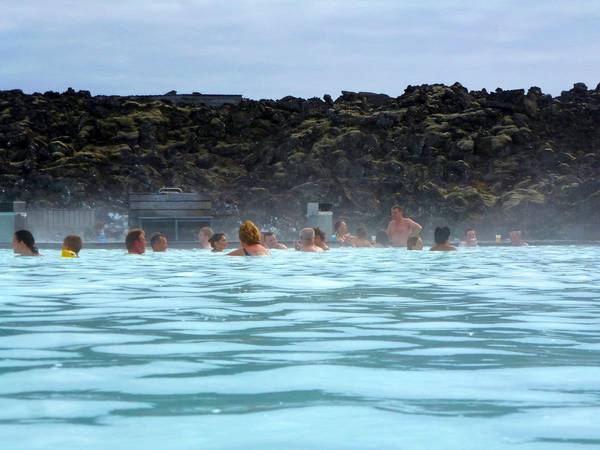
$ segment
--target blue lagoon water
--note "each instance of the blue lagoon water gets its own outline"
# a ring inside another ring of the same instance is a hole
[[[526,248],[480,248],[448,254],[386,249],[336,249],[323,256],[280,251],[270,258],[230,258],[198,250],[129,256],[117,250],[83,250],[80,260],[59,259],[56,251],[47,251],[44,258],[16,258],[7,250],[0,251],[0,448],[14,450],[63,449],[330,449],[461,448],[575,449],[600,447],[600,247],[530,247]]]

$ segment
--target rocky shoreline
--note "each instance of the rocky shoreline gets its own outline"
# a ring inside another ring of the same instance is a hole
[[[176,186],[210,195],[221,217],[235,222],[241,216],[259,221],[260,225],[286,229],[302,225],[307,200],[332,202],[337,215],[351,217],[353,223],[379,228],[386,222],[391,204],[404,204],[409,215],[429,227],[444,222],[456,227],[475,226],[486,232],[519,228],[528,236],[541,239],[600,239],[600,85],[593,90],[580,83],[555,98],[536,88],[525,90],[469,91],[458,83],[451,86],[439,85],[408,86],[404,94],[396,98],[381,94],[344,92],[335,100],[329,97],[305,99],[286,97],[279,100],[242,100],[240,104],[212,107],[191,103],[111,96],[91,96],[89,92],[69,90],[64,93],[24,94],[20,91],[0,91],[0,200],[20,199],[41,206],[73,207],[88,206],[113,210],[127,210],[127,192],[153,192],[163,186]]]

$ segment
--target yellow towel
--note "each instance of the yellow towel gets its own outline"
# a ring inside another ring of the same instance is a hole
[[[77,258],[78,256],[76,253],[70,250],[64,249],[62,249],[61,256],[61,257],[68,258]]]

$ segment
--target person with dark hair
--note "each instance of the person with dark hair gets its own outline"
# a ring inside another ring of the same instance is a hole
[[[152,235],[150,242],[153,252],[166,252],[168,248],[168,239],[164,234],[159,232]]]
[[[358,248],[364,248],[373,247],[372,242],[368,238],[368,230],[364,227],[359,227],[356,231],[356,237],[352,242],[352,246]]]
[[[375,247],[382,248],[386,248],[390,246],[390,241],[388,236],[385,230],[381,230],[376,233]]]
[[[261,236],[258,228],[252,221],[248,220],[241,224],[239,230],[240,248],[228,253],[228,256],[269,256],[270,254],[269,250],[262,245],[260,240]]]
[[[442,227],[436,227],[434,233],[435,245],[430,248],[430,251],[456,251],[457,249],[449,243],[450,235],[451,234],[450,229],[446,226]]]
[[[226,236],[225,233],[214,233],[210,239],[209,241],[212,247],[212,252],[222,252],[226,249],[228,245],[228,241]]]
[[[265,231],[261,233],[262,237],[262,242],[265,247],[271,249],[277,249],[286,250],[287,246],[279,242],[274,232],[270,231]]]
[[[407,241],[407,250],[422,250],[424,245],[421,236],[411,236]]]
[[[68,258],[79,258],[79,253],[83,245],[82,240],[80,236],[72,235],[68,235],[64,240],[62,246],[61,253],[61,257]]]
[[[326,242],[326,235],[324,231],[322,231],[319,227],[315,227],[313,228],[315,235],[315,237],[314,242],[317,247],[319,247],[325,251],[331,250],[330,249]]]
[[[406,245],[408,238],[419,235],[423,227],[411,219],[404,217],[402,207],[396,205],[391,208],[391,219],[386,230],[392,244],[392,246],[401,247]]]
[[[201,228],[198,233],[199,248],[203,249],[212,249],[211,245],[209,241],[213,234],[213,230],[209,227],[208,226]]]
[[[146,240],[144,231],[141,229],[131,229],[126,236],[125,243],[126,248],[129,254],[143,254],[145,251]]]
[[[479,244],[478,243],[477,237],[475,229],[471,228],[466,228],[465,233],[464,240],[460,242],[462,246],[471,247],[475,247]]]
[[[346,222],[342,220],[338,220],[334,225],[335,239],[338,242],[343,246],[348,246],[352,245],[352,242],[354,238],[349,232]]]
[[[35,240],[31,232],[27,230],[23,229],[16,231],[13,235],[12,246],[14,253],[20,256],[40,256],[39,252],[35,244]]]

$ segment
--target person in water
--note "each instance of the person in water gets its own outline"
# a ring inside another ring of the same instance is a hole
[[[39,252],[35,244],[35,240],[31,232],[27,230],[22,229],[15,232],[13,236],[12,244],[13,252],[20,256],[40,256]]]
[[[131,229],[126,236],[125,243],[126,248],[129,254],[141,254],[145,253],[146,240],[144,231],[141,229]]]
[[[81,250],[83,245],[82,240],[80,236],[72,235],[68,235],[64,240],[62,246],[61,253],[61,257],[68,258],[78,258],[80,250]]]
[[[226,235],[223,233],[214,233],[210,239],[210,243],[212,247],[212,252],[222,252],[226,249],[228,245],[228,241]]]
[[[279,249],[283,250],[287,249],[287,246],[279,242],[274,232],[268,231],[262,232],[262,242],[265,247],[271,249]]]
[[[391,242],[392,246],[397,247],[401,247],[406,245],[409,238],[420,234],[423,227],[411,219],[404,217],[402,208],[397,205],[391,208],[391,219],[386,230]]]
[[[199,247],[202,249],[211,249],[210,238],[211,238],[213,234],[213,230],[209,227],[204,227],[199,230],[198,235]]]
[[[168,248],[168,240],[166,236],[162,233],[156,233],[151,236],[150,244],[153,252],[166,252]]]
[[[239,227],[239,236],[241,247],[229,253],[228,256],[266,256],[270,255],[269,250],[261,244],[260,237],[261,239],[260,232],[256,225],[251,221],[247,220]]]
[[[514,230],[510,232],[510,242],[511,246],[527,246],[530,245],[526,242],[522,240],[522,232],[519,230]]]
[[[423,246],[424,246],[421,236],[411,236],[407,241],[407,250],[419,250],[417,251],[423,250]]]
[[[340,220],[335,223],[334,227],[335,237],[336,242],[339,242],[343,246],[351,246],[354,238],[349,232],[348,227],[345,221]]]
[[[326,234],[318,227],[313,228],[313,229],[315,233],[315,245],[326,251],[330,250],[329,246],[327,245],[326,238]]]
[[[388,236],[385,230],[381,230],[376,233],[375,247],[380,248],[386,248],[390,246],[390,241]]]
[[[476,232],[473,228],[468,228],[467,230],[466,228],[464,239],[461,243],[462,246],[471,247],[475,247],[479,244],[478,243]]]
[[[352,246],[358,248],[364,248],[373,247],[372,242],[368,238],[368,230],[364,227],[359,227],[356,231],[356,237],[352,242]]]
[[[299,251],[306,252],[323,252],[324,250],[320,247],[315,244],[315,232],[313,228],[305,228],[300,231],[299,240]]]
[[[449,227],[436,227],[434,233],[435,245],[430,248],[430,251],[456,251],[457,249],[449,243],[450,235],[451,233]]]

